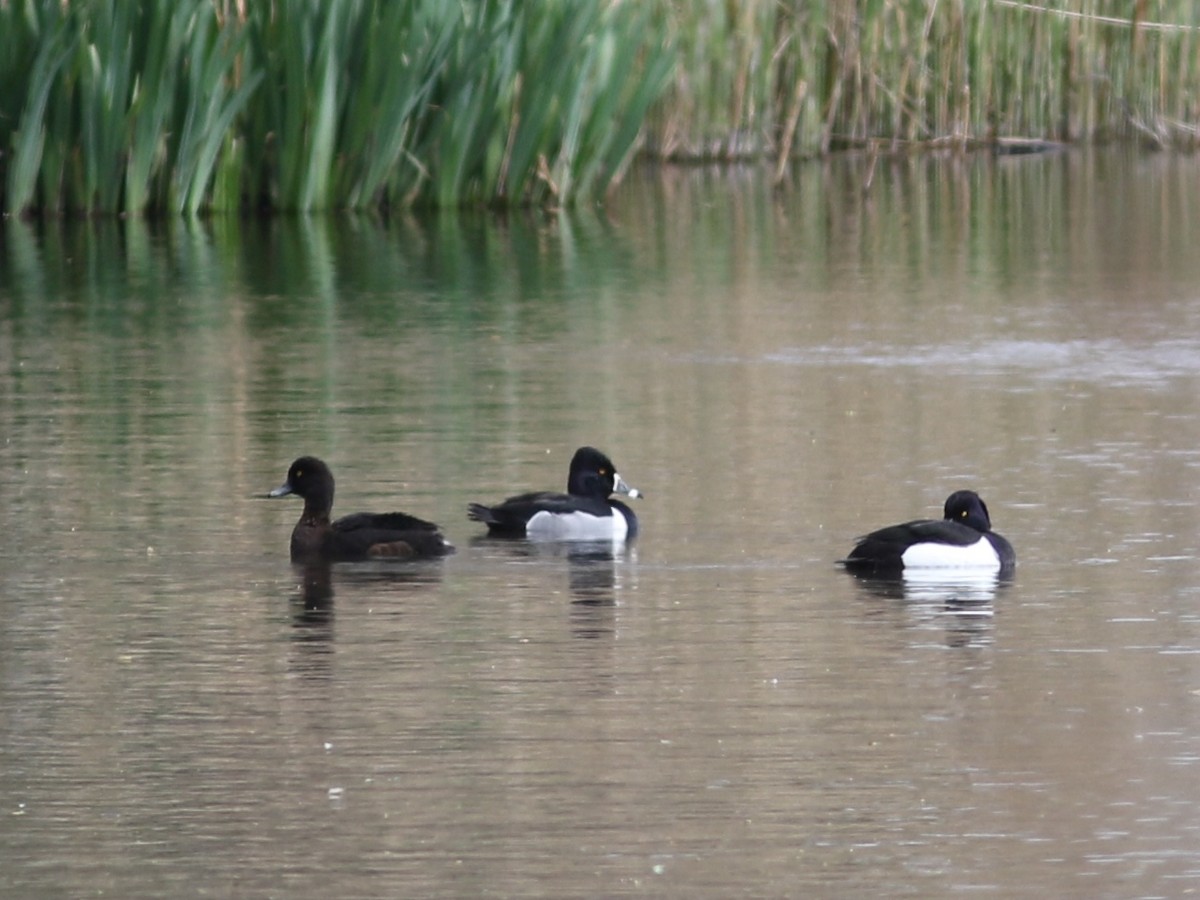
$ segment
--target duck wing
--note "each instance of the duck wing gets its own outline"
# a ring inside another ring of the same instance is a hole
[[[468,504],[468,518],[487,524],[491,535],[524,536],[528,521],[538,513],[564,514],[583,512],[598,516],[612,515],[612,508],[607,500],[555,492],[531,492],[512,497],[494,506],[487,506],[476,503]]]
[[[970,546],[979,540],[983,533],[955,521],[926,519],[913,521],[883,528],[859,538],[847,558],[842,561],[848,568],[863,567],[873,568],[892,567],[899,569],[903,567],[902,556],[907,549],[918,543],[936,543],[954,546]]]
[[[871,533],[859,541],[875,540],[885,543],[902,544],[906,546],[924,542],[941,543],[956,546],[968,546],[978,541],[982,532],[958,522],[944,519],[940,520],[918,520],[884,528]]]
[[[410,531],[438,531],[439,527],[435,524],[403,512],[392,512],[390,513],[357,513],[345,516],[333,522],[332,526],[335,532],[345,534],[365,530],[377,530],[403,532]]]
[[[333,557],[344,560],[379,558],[418,558],[442,556],[453,552],[453,546],[446,541],[436,524],[405,513],[355,513],[333,522],[330,543]]]

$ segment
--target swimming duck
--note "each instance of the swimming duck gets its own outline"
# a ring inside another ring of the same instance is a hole
[[[489,535],[507,537],[527,537],[534,540],[606,540],[621,541],[634,538],[639,530],[636,515],[624,502],[609,498],[614,492],[634,498],[644,495],[625,483],[608,457],[597,449],[585,446],[578,449],[571,460],[566,493],[548,492],[531,492],[509,498],[493,506],[471,503],[468,508],[468,518],[488,525]]]
[[[297,459],[290,465],[285,483],[269,492],[268,497],[276,498],[296,493],[305,500],[302,514],[292,533],[289,550],[293,561],[351,561],[382,558],[411,559],[437,557],[453,552],[454,548],[441,534],[437,525],[404,513],[356,513],[331,522],[330,516],[334,495],[334,478],[328,466],[316,457],[306,456]]]
[[[922,568],[970,568],[1006,572],[1015,567],[1015,554],[1010,542],[992,530],[987,507],[977,493],[966,489],[951,494],[945,502],[943,520],[917,520],[880,529],[860,538],[848,556],[840,562],[850,571],[883,573]]]

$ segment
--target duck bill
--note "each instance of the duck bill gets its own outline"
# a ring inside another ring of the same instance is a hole
[[[626,495],[632,498],[640,498],[644,496],[639,490],[628,485],[618,474],[614,473],[614,483],[613,492],[616,493]]]
[[[292,487],[288,484],[284,484],[270,491],[266,496],[269,498],[276,498],[286,496],[293,493]]]

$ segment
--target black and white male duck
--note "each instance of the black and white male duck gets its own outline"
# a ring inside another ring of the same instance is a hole
[[[915,569],[970,569],[1008,573],[1015,565],[1015,554],[1012,546],[1005,538],[991,530],[989,513],[983,500],[974,491],[960,490],[950,495],[945,502],[943,520],[917,520],[884,528],[861,537],[842,564],[850,571],[859,573],[890,574]]]
[[[442,535],[437,525],[404,513],[357,513],[332,521],[330,516],[334,495],[334,478],[328,466],[316,457],[306,456],[296,459],[290,466],[285,483],[267,494],[272,498],[295,494],[305,499],[303,512],[291,535],[290,550],[292,562],[338,562],[385,558],[414,559],[439,557],[453,552],[454,548]]]
[[[494,506],[471,503],[468,508],[469,519],[487,524],[491,537],[526,537],[532,540],[558,541],[577,540],[601,540],[622,541],[635,538],[638,530],[638,518],[626,504],[609,496],[616,493],[634,498],[643,496],[640,491],[631,487],[620,477],[608,456],[593,447],[581,447],[571,459],[566,493],[550,492],[531,492],[512,497]]]

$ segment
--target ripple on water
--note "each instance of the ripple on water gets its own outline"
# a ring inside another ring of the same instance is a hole
[[[841,365],[880,368],[929,368],[934,360],[939,376],[954,374],[993,376],[1019,371],[1050,381],[1093,382],[1111,386],[1160,387],[1174,379],[1200,375],[1200,340],[1174,339],[1135,344],[1116,339],[1082,339],[1062,341],[1000,339],[991,341],[894,345],[868,344],[791,348],[767,355],[766,361],[785,365],[808,366]]]

